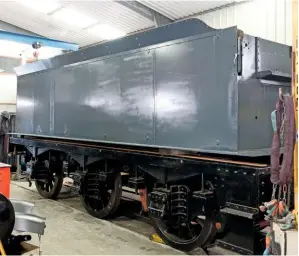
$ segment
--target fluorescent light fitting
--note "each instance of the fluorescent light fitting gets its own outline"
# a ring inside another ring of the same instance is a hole
[[[54,11],[61,7],[61,5],[55,1],[51,0],[18,0],[18,2],[25,6],[38,12],[44,13],[46,14]]]
[[[92,25],[97,22],[95,20],[87,16],[82,14],[78,11],[73,9],[68,8],[64,8],[60,10],[59,10],[52,15],[50,15],[54,18],[58,19],[63,22],[67,23],[69,25],[74,26],[78,28],[84,28],[88,27]]]
[[[100,24],[98,25],[97,25],[88,29],[89,32],[102,38],[102,39],[109,40],[110,40],[122,37],[126,35],[126,33],[116,28],[106,24]]]

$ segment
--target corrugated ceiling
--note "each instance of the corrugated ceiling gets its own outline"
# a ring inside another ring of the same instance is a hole
[[[157,11],[167,17],[173,20],[181,19],[187,17],[209,10],[234,2],[235,1],[227,0],[223,1],[215,0],[211,0],[209,1],[140,1],[140,2],[149,7]]]
[[[82,46],[93,44],[100,41],[100,38],[88,32],[86,28],[82,29],[78,29],[59,21],[52,17],[51,13],[49,14],[40,13],[24,6],[17,1],[7,0],[0,0],[0,20],[33,32],[43,36],[59,40],[67,41],[76,43]],[[95,20],[99,24],[108,24],[121,30],[129,34],[135,32],[153,27],[154,23],[150,20],[122,5],[114,1],[100,1],[80,0],[66,1],[60,0],[59,3],[65,8],[71,8],[79,11],[83,14],[88,16]],[[157,11],[171,19],[175,20],[190,16],[233,2],[229,0],[225,1],[213,1],[215,0],[205,1],[199,0],[197,1],[139,1],[143,4]]]

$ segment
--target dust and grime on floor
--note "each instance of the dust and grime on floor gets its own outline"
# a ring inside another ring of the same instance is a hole
[[[43,198],[33,189],[24,188],[29,185],[22,182],[12,182],[11,187],[11,198],[19,199],[36,203],[34,213],[46,217],[46,226],[45,233],[41,241],[41,246],[42,254],[47,255],[72,255],[70,254],[95,255],[103,254],[140,255],[176,255],[184,253],[171,248],[167,246],[156,243],[149,240],[149,235],[154,231],[151,225],[125,216],[121,216],[117,217],[113,220],[101,220],[93,217],[86,213],[78,197],[66,197],[63,192],[57,201],[49,200]],[[39,241],[38,237],[33,235],[32,243],[38,245]],[[122,208],[127,208],[126,201]]]

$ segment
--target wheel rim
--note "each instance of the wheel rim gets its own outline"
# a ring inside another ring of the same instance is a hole
[[[90,213],[96,217],[100,218],[104,218],[114,213],[118,206],[121,194],[122,189],[121,180],[121,176],[119,172],[114,172],[114,165],[112,165],[106,161],[102,162],[93,167],[89,167],[88,171],[84,177],[81,189],[81,193],[82,197],[85,207]],[[106,177],[103,181],[103,175],[104,177],[106,173]]]
[[[157,231],[166,244],[168,244],[175,248],[186,251],[190,251],[196,247],[202,247],[206,245],[214,236],[215,232],[215,222],[213,218],[206,217],[205,219],[197,218],[188,224],[192,226],[192,222],[196,222],[197,229],[190,238],[186,237],[182,232],[180,233],[178,232],[177,227],[172,227],[168,225],[167,221],[160,219],[156,218],[152,218],[156,231]]]
[[[54,188],[56,183],[58,183],[59,179],[59,177],[54,173],[49,170],[48,172],[48,176],[45,182],[37,180],[36,183],[38,187],[46,193],[51,193]]]
[[[96,212],[99,212],[103,210],[107,207],[109,207],[109,204],[111,197],[112,190],[107,191],[103,190],[99,190],[100,192],[96,195],[92,195],[84,194],[84,201],[87,206],[91,209]]]
[[[159,219],[155,219],[156,225],[159,229],[159,230],[167,239],[179,244],[188,244],[192,243],[198,239],[198,238],[201,234],[203,226],[203,222],[200,218],[195,218],[194,220],[184,226],[180,225],[181,226],[173,226],[169,225],[167,221]]]

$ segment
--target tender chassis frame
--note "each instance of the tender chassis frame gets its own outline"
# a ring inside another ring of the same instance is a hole
[[[262,202],[266,201],[270,198],[271,186],[269,179],[268,165],[248,162],[213,158],[205,156],[187,155],[162,155],[157,152],[146,151],[123,148],[117,148],[95,144],[91,145],[79,143],[73,143],[57,140],[42,140],[38,138],[23,138],[11,137],[9,142],[13,145],[23,146],[32,151],[33,155],[38,155],[46,150],[59,151],[75,157],[83,168],[89,163],[94,160],[103,159],[113,159],[142,166],[147,173],[147,171],[161,181],[166,183],[172,179],[178,180],[195,172],[196,173],[205,175],[205,179],[211,180],[217,191],[219,205],[221,206],[220,213],[226,218],[229,228],[225,236],[220,238],[215,241],[215,245],[243,254],[255,254],[260,252],[260,241],[264,236],[260,234],[259,221],[262,220],[258,207]],[[180,168],[180,172],[171,173],[174,168]],[[245,228],[240,229],[240,225]]]

